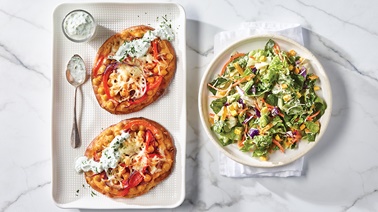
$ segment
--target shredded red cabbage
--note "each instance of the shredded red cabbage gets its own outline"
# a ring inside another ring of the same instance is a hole
[[[256,116],[260,118],[261,116],[260,112],[257,108],[253,108],[255,109]]]
[[[248,134],[253,140],[254,136],[259,135],[259,130],[254,128],[251,128],[248,132]]]
[[[275,106],[272,110],[271,112],[272,116],[277,116],[280,112],[279,108]]]

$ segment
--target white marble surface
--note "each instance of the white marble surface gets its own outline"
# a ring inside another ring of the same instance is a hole
[[[310,1],[297,0],[275,1],[232,1],[228,0],[212,1],[199,1],[183,0],[178,2],[185,8],[187,17],[187,104],[188,112],[186,167],[186,197],[182,205],[172,211],[341,211],[378,211],[378,98],[378,73],[377,58],[378,37],[377,12],[378,2],[374,0],[358,1],[328,0]],[[303,27],[305,46],[314,52],[326,70],[332,85],[334,101],[332,115],[328,130],[322,140],[306,157],[303,176],[288,178],[249,178],[237,179],[220,176],[218,170],[217,153],[201,128],[197,106],[197,96],[199,81],[207,66],[213,57],[213,39],[216,32],[233,29],[243,21],[267,21],[289,23],[299,23]],[[0,0],[0,73],[0,136],[1,140],[0,211],[79,211],[74,209],[60,209],[54,203],[51,196],[51,180],[52,172],[50,126],[51,121],[52,47],[52,14],[55,7],[65,1],[57,0],[46,1],[42,0]]]

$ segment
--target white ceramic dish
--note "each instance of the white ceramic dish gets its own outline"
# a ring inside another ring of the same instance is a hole
[[[186,46],[185,28],[186,21],[184,9],[179,5],[172,3],[98,3],[76,4],[60,4],[55,10],[53,16],[53,50],[52,93],[52,198],[58,206],[64,208],[103,209],[152,208],[173,208],[178,206],[183,202],[185,195],[185,161],[186,139]],[[90,79],[78,90],[77,107],[78,124],[83,145],[74,150],[70,145],[70,139],[73,117],[74,88],[66,81],[65,72],[67,63],[72,55],[79,54],[84,60],[89,74],[98,49],[106,39],[115,33],[132,26],[139,25],[148,25],[156,28],[163,20],[163,15],[171,23],[176,35],[172,43],[175,49],[177,58],[177,70],[173,80],[165,94],[156,102],[136,113],[124,115],[112,115],[100,107],[95,98],[91,84]],[[83,155],[87,146],[103,129],[124,119],[133,117],[145,117],[156,121],[166,127],[173,137],[177,151],[176,156],[176,162],[172,173],[168,178],[149,192],[139,197],[131,199],[112,199],[96,192],[86,183],[83,174],[76,174],[74,167],[75,159]],[[75,43],[66,38],[63,34],[61,24],[66,14],[75,9],[82,9],[91,13],[98,24],[96,35],[93,39],[85,43]]]
[[[199,109],[201,122],[208,136],[215,146],[228,157],[242,164],[257,167],[275,167],[284,165],[292,162],[303,156],[317,144],[326,130],[331,115],[332,107],[332,93],[328,78],[322,66],[312,53],[303,46],[292,40],[282,36],[269,34],[254,36],[241,40],[231,45],[216,56],[215,57],[208,67],[201,81],[199,92]],[[327,104],[327,109],[320,120],[321,124],[321,129],[314,142],[301,141],[297,149],[290,150],[286,150],[284,154],[279,151],[277,151],[269,156],[269,161],[262,161],[256,158],[253,158],[250,153],[241,152],[236,145],[229,145],[224,147],[219,143],[215,134],[210,130],[209,116],[208,116],[211,110],[209,106],[211,99],[208,97],[212,95],[207,88],[207,84],[212,81],[229,58],[232,53],[236,51],[241,52],[248,52],[254,49],[259,49],[264,48],[266,43],[270,39],[272,39],[278,43],[282,50],[287,50],[294,49],[300,56],[307,58],[310,62],[312,68],[311,71],[312,72],[319,76],[320,80],[321,91],[317,93],[324,99]]]

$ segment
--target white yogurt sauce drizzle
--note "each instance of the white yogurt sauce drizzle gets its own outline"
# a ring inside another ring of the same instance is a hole
[[[122,134],[115,137],[111,142],[108,147],[103,150],[102,155],[99,162],[97,162],[84,156],[78,158],[75,163],[75,169],[78,173],[83,172],[92,171],[97,174],[107,170],[110,168],[115,168],[119,162],[121,156],[121,152],[119,150],[121,146],[122,146],[124,141],[130,137],[130,134],[126,132],[122,132]]]
[[[141,57],[145,56],[148,50],[151,45],[151,41],[152,41],[158,37],[163,40],[167,40],[170,41],[174,40],[175,36],[173,31],[171,27],[166,23],[162,23],[158,28],[152,31],[147,31],[142,38],[133,40],[122,44],[117,51],[115,55],[107,57],[110,59],[114,59],[120,61],[121,61],[127,56],[140,58]]]

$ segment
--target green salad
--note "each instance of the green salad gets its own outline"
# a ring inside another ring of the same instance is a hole
[[[310,71],[310,66],[307,60],[296,53],[295,50],[283,51],[276,42],[270,39],[266,44],[264,49],[258,49],[245,53],[235,52],[223,67],[220,74],[207,85],[211,95],[210,107],[213,111],[209,114],[211,125],[211,129],[217,136],[220,144],[224,146],[234,144],[243,152],[251,152],[252,156],[268,161],[270,154],[278,150],[284,153],[286,149],[296,148],[301,140],[314,141],[321,128],[319,120],[326,110],[327,106],[324,100],[315,93],[320,89],[318,76]]]

